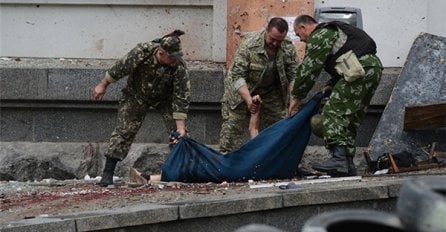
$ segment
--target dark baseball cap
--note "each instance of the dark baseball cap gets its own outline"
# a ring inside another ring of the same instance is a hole
[[[163,38],[162,38],[160,43],[160,47],[165,50],[168,54],[170,56],[180,57],[184,55],[183,54],[181,46],[181,42],[178,36],[167,36]]]

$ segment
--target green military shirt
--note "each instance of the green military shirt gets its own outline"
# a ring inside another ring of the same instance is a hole
[[[308,40],[306,46],[306,53],[302,64],[299,66],[292,93],[292,95],[300,99],[304,99],[315,83],[316,80],[319,76],[324,66],[324,63],[329,55],[332,54],[333,47],[335,43],[338,38],[338,31],[334,28],[324,27],[326,28],[319,28],[313,31]]]
[[[153,106],[156,106],[162,102],[172,104],[173,119],[186,119],[190,101],[190,82],[186,65],[183,60],[178,61],[178,64],[174,67],[159,64],[155,56],[158,45],[150,42],[148,43],[140,43],[122,58],[117,61],[107,72],[107,81],[114,82],[128,75],[127,85],[123,90],[124,94],[134,97],[138,102],[142,103],[147,102]]]
[[[243,100],[237,91],[241,86],[246,85],[251,93],[255,91],[262,82],[269,62],[265,48],[264,39],[266,31],[254,32],[253,34],[242,42],[236,53],[225,84],[225,92],[224,99],[230,106],[233,109],[239,105]],[[296,52],[293,42],[287,39],[282,42],[276,54],[276,62],[278,75],[282,93],[285,104],[287,101],[289,84],[291,83],[296,75],[296,72],[298,64]]]

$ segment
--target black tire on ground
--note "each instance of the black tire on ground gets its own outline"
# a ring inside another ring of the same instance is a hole
[[[353,210],[342,210],[323,213],[317,216],[310,218],[305,224],[301,232],[377,232],[403,232],[405,231],[397,216],[396,215],[384,212],[369,210],[351,209]]]
[[[400,195],[397,204],[397,213],[402,223],[408,231],[427,232],[446,232],[446,176],[426,176],[428,177],[416,178],[407,180],[403,185],[400,191]]]

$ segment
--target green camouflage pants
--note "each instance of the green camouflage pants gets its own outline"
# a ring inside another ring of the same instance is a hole
[[[248,126],[250,117],[250,113],[248,112],[247,105],[243,102],[236,108],[234,110],[230,108],[229,104],[223,102],[222,107],[222,126],[220,134],[220,152],[230,152],[239,149],[243,142],[245,142],[245,138],[249,137],[248,132]],[[261,109],[260,118],[260,130],[261,130],[286,117],[286,108],[283,102],[282,94],[279,90],[275,90],[261,97],[264,104]]]
[[[374,55],[365,55],[359,59],[366,73],[365,76],[358,79],[352,82],[348,82],[341,78],[333,88],[331,96],[322,110],[323,119],[323,132],[325,142],[328,148],[332,145],[343,145],[347,147],[348,155],[355,155],[356,150],[355,145],[355,141],[357,130],[365,116],[367,108],[374,93],[379,83],[382,73],[382,65],[378,58]]]
[[[160,111],[166,126],[167,132],[168,133],[176,127],[172,116],[172,112],[169,112],[170,104],[164,104],[160,102],[145,102],[143,103],[131,97],[122,97],[119,102],[118,119],[117,125],[112,133],[109,143],[109,147],[105,155],[107,157],[122,160],[126,157],[133,142],[144,120],[148,110],[153,107]]]

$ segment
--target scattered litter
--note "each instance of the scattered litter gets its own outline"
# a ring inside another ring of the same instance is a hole
[[[304,179],[305,180],[322,179],[327,179],[332,177],[329,175],[312,175],[310,176],[305,176]]]
[[[387,174],[389,171],[389,169],[381,169],[383,170],[379,170],[374,173],[374,175],[380,175]]]
[[[365,152],[364,157],[367,163],[367,168],[369,173],[374,173],[374,175],[387,174],[391,174],[407,172],[425,170],[436,168],[442,168],[446,167],[446,152],[438,149],[439,146],[437,142],[433,142],[431,146],[430,152],[426,152],[427,158],[420,160],[417,159],[415,154],[405,151],[395,154],[390,153],[386,153],[380,156],[376,161],[372,161],[369,153]]]
[[[322,175],[317,178],[319,179],[328,179],[332,177],[329,175]]]
[[[279,188],[283,190],[287,190],[291,189],[295,190],[303,188],[302,185],[296,184],[295,182],[291,182],[286,185],[280,185]]]

